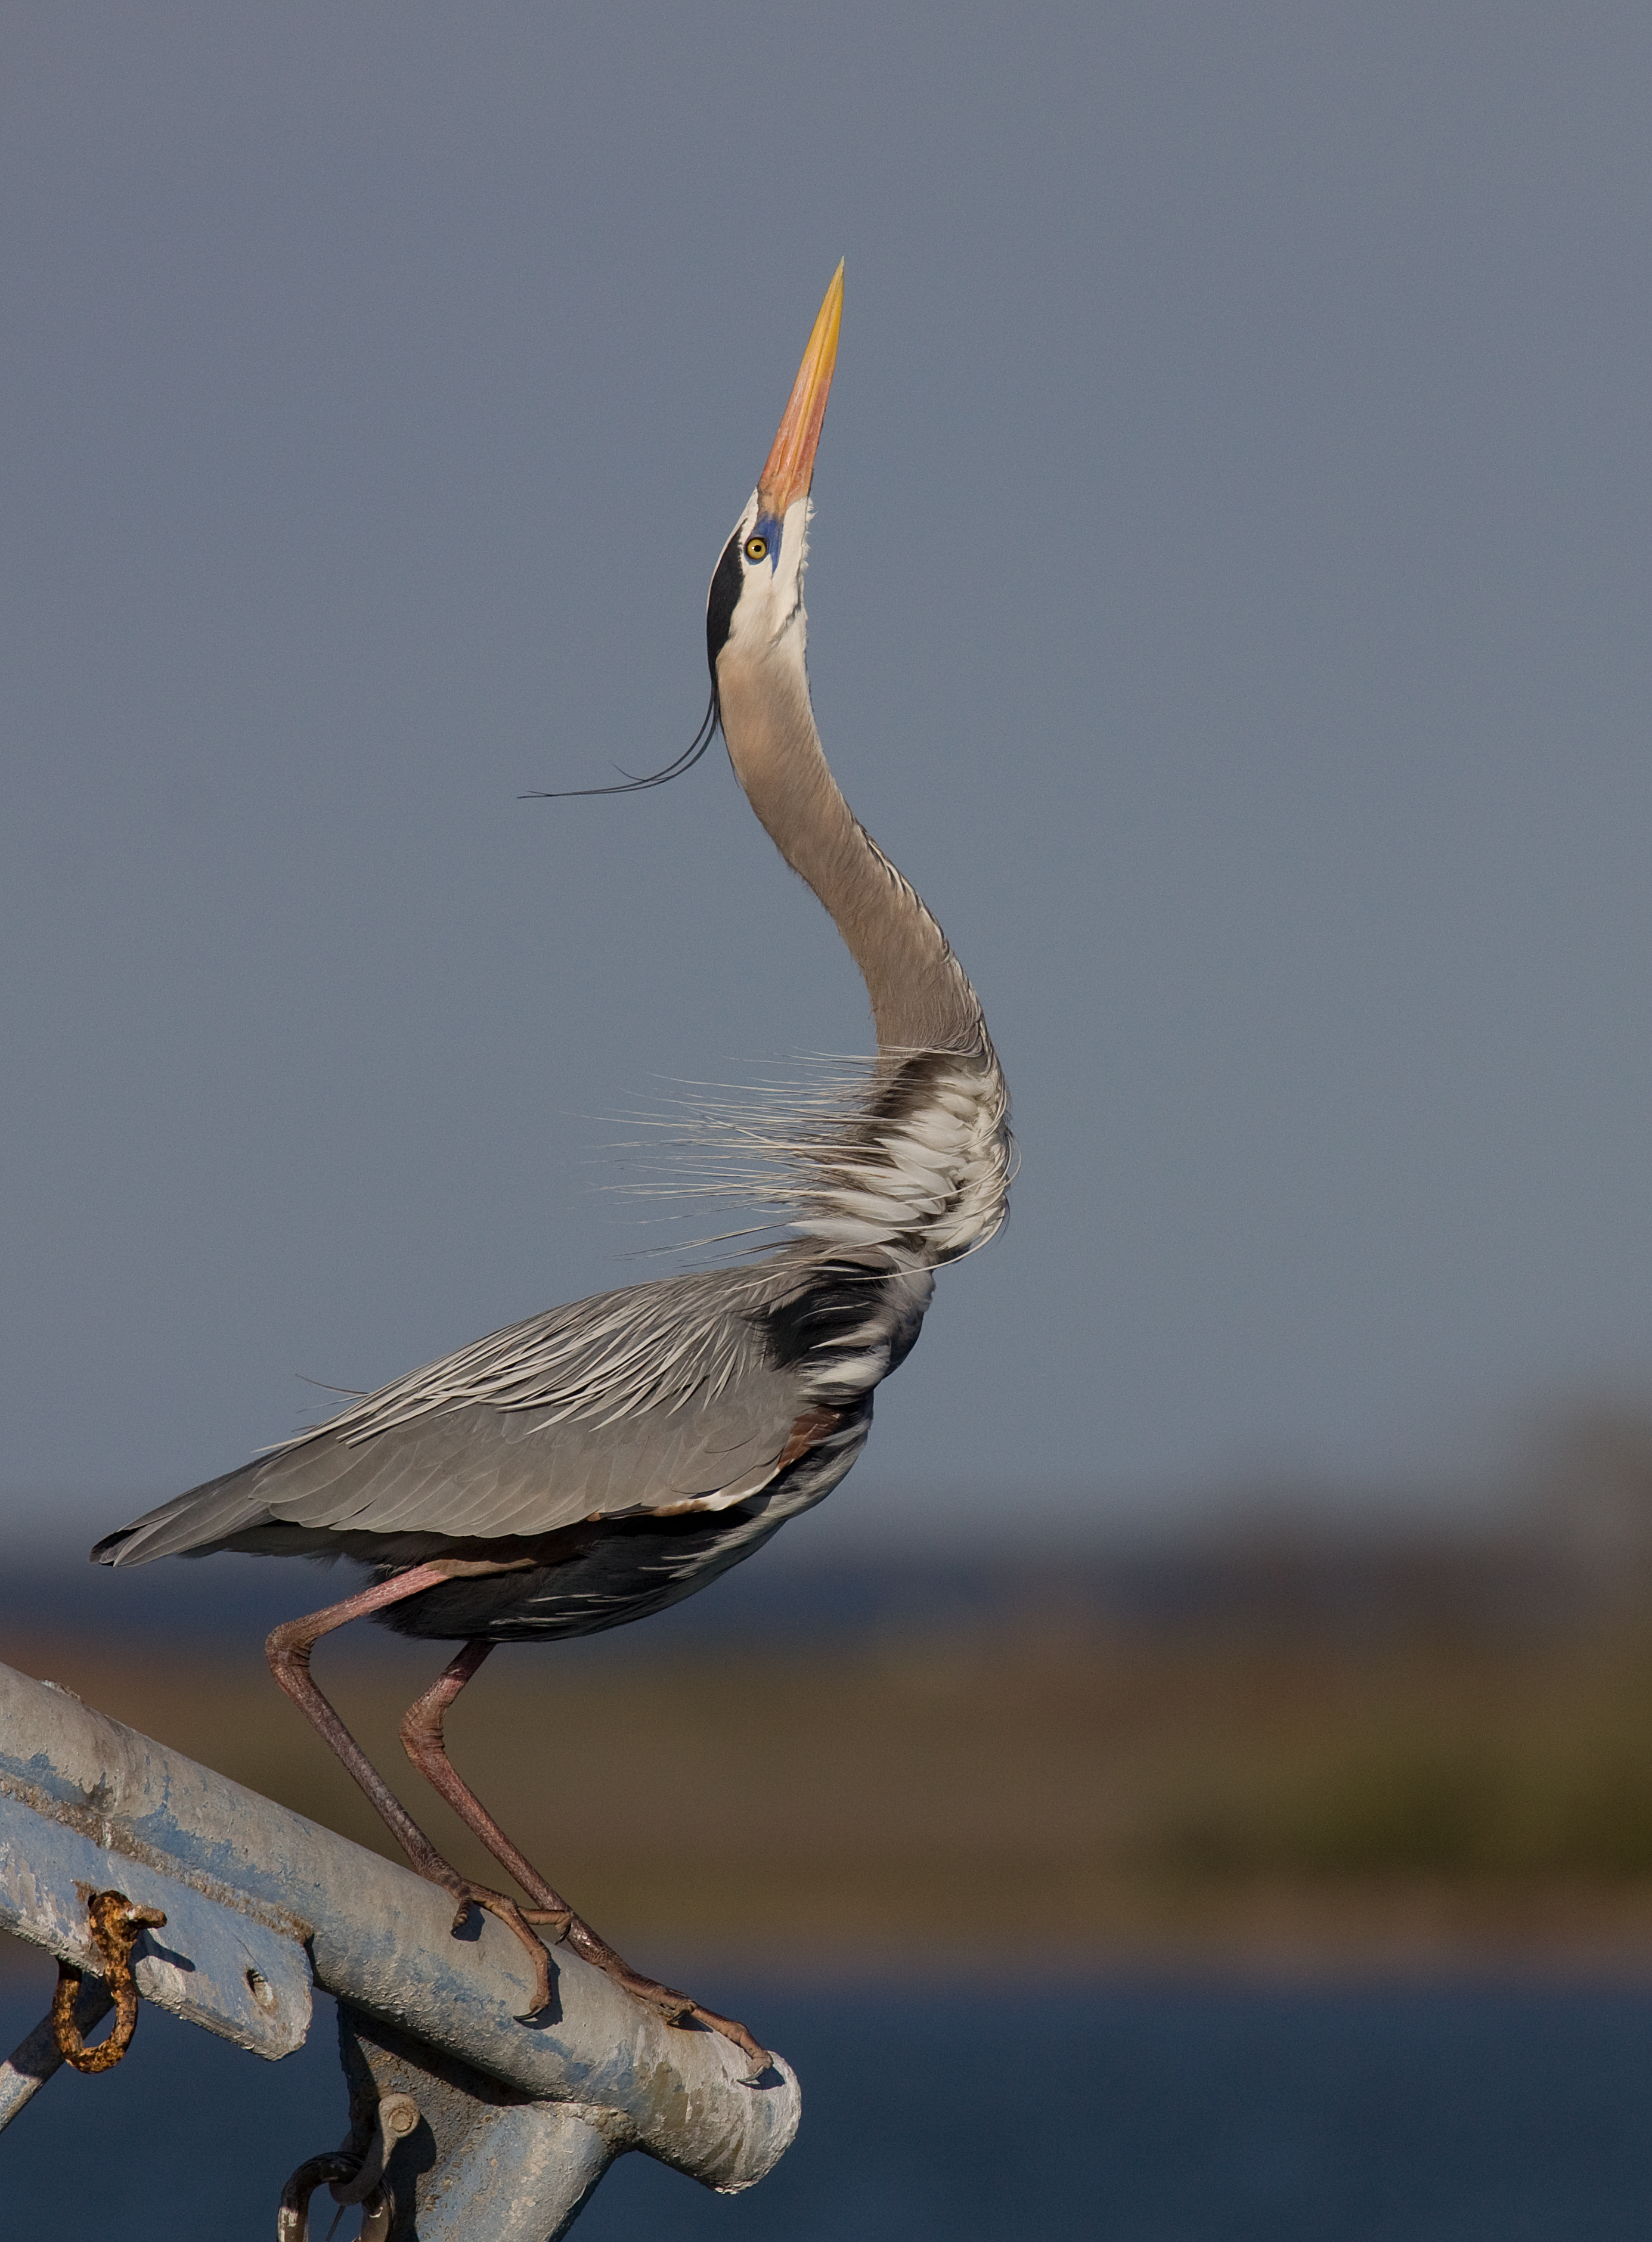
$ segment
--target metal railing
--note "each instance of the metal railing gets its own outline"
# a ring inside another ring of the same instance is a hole
[[[12,2120],[113,2003],[123,1971],[107,1924],[119,1917],[138,1997],[274,2061],[300,2047],[310,2031],[312,1984],[336,1996],[351,2117],[346,2142],[296,2169],[278,2212],[281,2242],[302,2242],[315,2189],[363,2206],[363,2242],[542,2242],[566,2231],[616,2154],[639,2149],[721,2192],[740,2191],[765,2176],[796,2133],[801,2102],[796,2076],[780,2057],[752,2084],[748,2057],[713,2031],[670,2026],[575,1955],[554,1948],[550,2010],[522,2023],[534,1989],[526,1953],[507,1928],[476,1911],[455,1936],[451,1899],[420,1877],[85,1707],[71,1692],[0,1665],[0,1925],[47,1949],[66,1968],[55,2010],[0,2069],[0,2127]]]

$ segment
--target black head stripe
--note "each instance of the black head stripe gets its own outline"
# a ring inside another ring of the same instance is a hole
[[[734,613],[743,585],[744,573],[740,549],[741,534],[737,528],[728,542],[713,577],[708,598],[707,621],[708,659],[715,686],[717,659],[729,637]]]

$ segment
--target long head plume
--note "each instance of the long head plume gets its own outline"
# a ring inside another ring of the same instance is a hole
[[[600,787],[554,790],[534,790],[517,797],[523,800],[561,800],[626,794],[657,788],[682,775],[700,761],[716,735],[721,722],[715,679],[707,709],[693,741],[671,762],[651,775],[635,775],[621,772],[621,782]]]

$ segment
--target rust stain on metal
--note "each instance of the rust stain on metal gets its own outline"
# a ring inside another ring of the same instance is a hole
[[[166,1916],[157,1910],[135,1906],[123,1893],[112,1890],[92,1893],[88,1900],[88,1921],[91,1940],[104,1963],[103,1977],[114,2002],[115,2024],[108,2038],[87,2048],[73,2016],[74,2004],[81,1985],[83,1973],[76,1965],[60,1961],[51,2013],[54,2037],[60,2054],[74,2069],[84,2073],[97,2073],[111,2068],[123,2058],[137,2026],[138,1996],[131,1969],[131,1954],[141,1929],[165,1925]]]

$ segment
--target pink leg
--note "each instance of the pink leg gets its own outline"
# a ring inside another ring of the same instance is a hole
[[[454,1769],[447,1755],[443,1729],[446,1713],[495,1646],[479,1638],[466,1644],[432,1687],[405,1714],[400,1730],[403,1745],[413,1764],[537,1904],[525,1912],[529,1920],[554,1927],[556,1937],[674,2024],[695,2020],[729,2039],[753,2060],[755,2079],[770,2058],[743,2024],[713,2013],[686,1995],[635,1972],[555,1892],[504,1832]]]
[[[460,1876],[430,1842],[386,1783],[311,1676],[310,1661],[317,1640],[339,1628],[450,1579],[512,1569],[482,1561],[440,1560],[409,1570],[339,1603],[277,1628],[266,1640],[266,1655],[275,1680],[306,1714],[379,1813],[416,1871],[450,1893],[459,1903],[453,1928],[460,1928],[474,1905],[495,1915],[515,1933],[534,1960],[536,1986],[531,2016],[548,2006],[550,1993],[547,1952],[515,1901]]]

